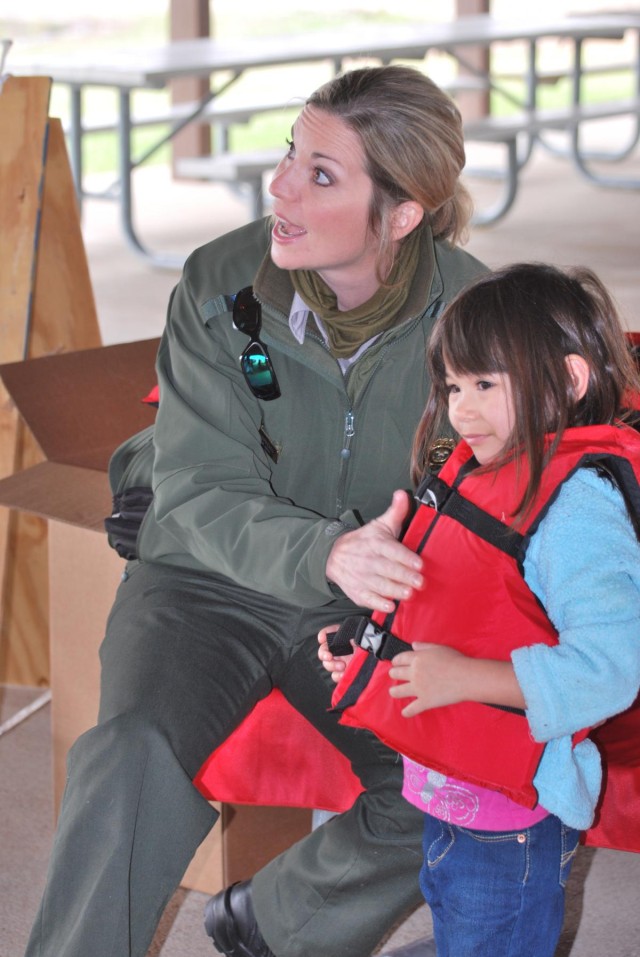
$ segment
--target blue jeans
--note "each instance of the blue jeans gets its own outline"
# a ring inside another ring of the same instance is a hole
[[[579,832],[564,825],[557,817],[550,815],[529,829],[505,832],[476,831],[452,825],[425,814],[424,841],[424,861],[420,877],[421,890],[431,909],[438,957],[553,957],[563,923],[565,886],[578,845]]]

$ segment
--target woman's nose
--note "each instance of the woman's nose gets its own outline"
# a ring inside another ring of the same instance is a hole
[[[292,163],[285,158],[276,167],[268,189],[271,195],[277,198],[291,197],[293,183],[292,170]]]

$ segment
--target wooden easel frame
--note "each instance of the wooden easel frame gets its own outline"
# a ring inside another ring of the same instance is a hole
[[[101,341],[96,309],[82,236],[78,208],[61,122],[48,116],[51,85],[49,77],[8,77],[0,88],[0,363],[7,363],[59,352],[98,347]],[[0,507],[0,683],[48,685],[48,592],[47,529],[45,520]],[[14,473],[42,459],[42,452],[20,420],[7,394],[0,390],[0,478]]]

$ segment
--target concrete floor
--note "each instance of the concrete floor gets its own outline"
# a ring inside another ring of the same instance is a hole
[[[50,783],[50,709],[48,705],[0,738],[0,946],[0,957],[22,957],[42,892],[53,835],[53,804]],[[566,920],[556,957],[640,957],[640,939],[638,913],[640,901],[640,855],[602,849],[580,848],[567,888]],[[174,894],[162,918],[147,957],[210,957],[217,952],[203,930],[202,917],[207,895],[181,888]],[[425,904],[397,926],[376,953],[381,957],[432,957],[432,922]],[[38,697],[41,690],[0,686],[0,724]]]

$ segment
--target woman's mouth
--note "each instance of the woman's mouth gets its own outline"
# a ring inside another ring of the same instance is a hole
[[[272,232],[273,237],[275,241],[285,242],[293,240],[305,235],[306,231],[303,227],[295,225],[280,217],[276,216],[274,226]]]

